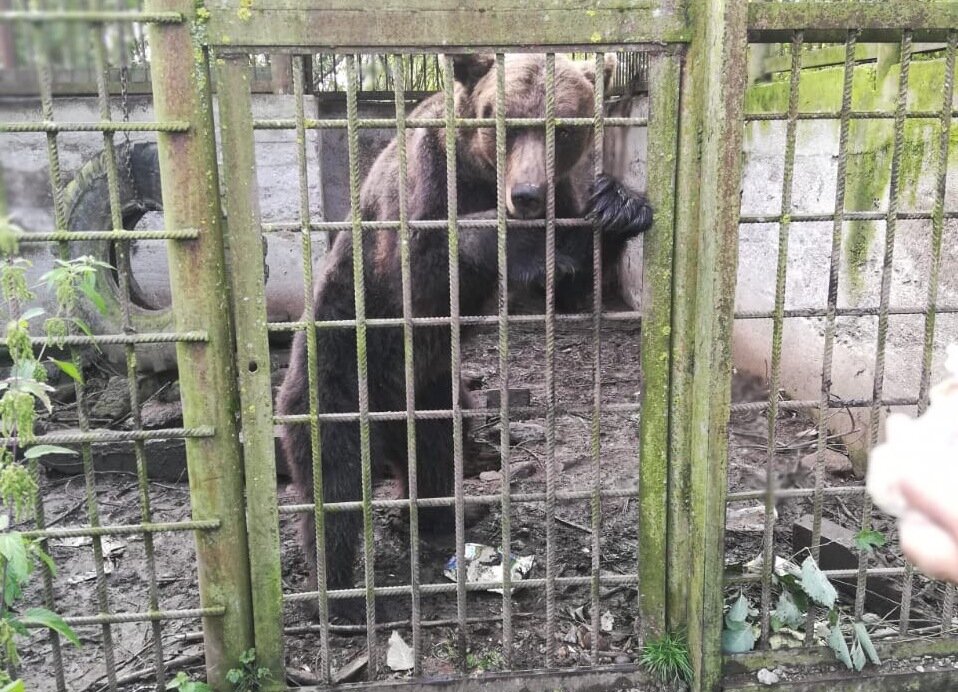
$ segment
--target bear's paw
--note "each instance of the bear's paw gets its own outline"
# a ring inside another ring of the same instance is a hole
[[[586,218],[604,234],[609,234],[631,238],[646,230],[652,225],[653,211],[644,195],[631,190],[609,175],[600,174],[595,181],[586,211]]]

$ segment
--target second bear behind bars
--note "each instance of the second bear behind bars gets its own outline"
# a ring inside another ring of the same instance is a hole
[[[362,498],[361,430],[355,415],[359,408],[357,337],[354,328],[324,327],[316,329],[315,370],[316,412],[353,414],[351,420],[320,423],[322,492],[325,503],[356,501]],[[578,130],[556,139],[556,216],[587,216],[603,235],[603,261],[615,263],[627,240],[649,227],[653,215],[645,200],[604,175],[596,183],[586,209],[578,209],[566,175],[589,148],[588,130]],[[411,311],[415,317],[446,317],[450,312],[447,233],[433,230],[410,230]],[[446,166],[442,132],[433,128],[408,131],[410,220],[446,217]],[[396,231],[365,231],[363,245],[365,315],[368,319],[403,316],[400,247]],[[406,409],[403,334],[401,327],[371,327],[365,332],[369,411],[400,411]],[[539,218],[544,214],[545,142],[541,127],[537,136],[527,132],[507,137],[506,185],[510,217]],[[449,410],[452,406],[452,372],[449,326],[415,326],[413,337],[416,410]],[[458,186],[463,218],[494,218],[495,194],[495,135],[457,131]],[[339,233],[325,258],[314,285],[314,314],[303,321],[355,320],[352,233]],[[460,231],[459,274],[460,314],[476,314],[497,289],[496,233],[491,228]],[[417,486],[419,497],[447,497],[453,495],[453,422],[448,417],[416,421]],[[353,588],[353,567],[362,519],[360,511],[337,511],[326,514],[324,567],[329,589]],[[507,117],[540,117],[545,113],[544,55],[507,57],[505,101]],[[398,220],[398,159],[395,140],[380,154],[362,188],[361,211],[363,220]],[[591,285],[592,235],[587,229],[560,228],[556,234],[556,297]],[[484,104],[495,103],[495,77],[492,57],[476,55],[455,59],[457,114],[490,116]],[[509,290],[541,290],[545,282],[544,232],[508,228]],[[406,421],[375,421],[368,427],[371,480],[385,477],[388,468],[404,484],[408,476]],[[582,65],[556,55],[556,110],[559,117],[590,117],[593,107],[593,71]],[[306,334],[299,331],[294,340],[289,369],[278,396],[277,410],[280,415],[310,414],[309,364]],[[283,453],[297,493],[304,502],[312,500],[314,483],[310,425],[288,423],[283,430]],[[301,515],[300,542],[309,565],[308,590],[318,587],[314,516]],[[447,531],[455,524],[451,507],[420,509],[421,529]],[[364,611],[354,600],[330,600],[330,615],[354,619]],[[442,117],[443,97],[441,93],[423,102],[409,117]],[[463,408],[471,407],[468,392],[461,387]],[[605,77],[608,81],[615,62],[610,62]]]

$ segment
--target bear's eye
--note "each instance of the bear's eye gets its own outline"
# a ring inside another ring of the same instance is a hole
[[[487,102],[483,107],[482,114],[482,118],[487,119],[491,119],[493,116],[493,106]]]

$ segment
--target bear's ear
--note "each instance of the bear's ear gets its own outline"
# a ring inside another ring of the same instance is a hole
[[[454,79],[465,87],[471,90],[475,85],[493,66],[495,62],[495,54],[487,53],[454,55],[453,60]]]
[[[607,92],[611,85],[612,81],[618,62],[616,55],[613,53],[606,53],[603,71],[604,90]],[[594,60],[588,60],[580,63],[584,75],[594,86],[595,82],[595,65]]]

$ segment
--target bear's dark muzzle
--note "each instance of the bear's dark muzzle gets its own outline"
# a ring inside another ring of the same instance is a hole
[[[512,202],[516,215],[520,218],[537,218],[541,217],[545,209],[545,190],[544,186],[526,183],[521,183],[514,186],[511,195]]]

